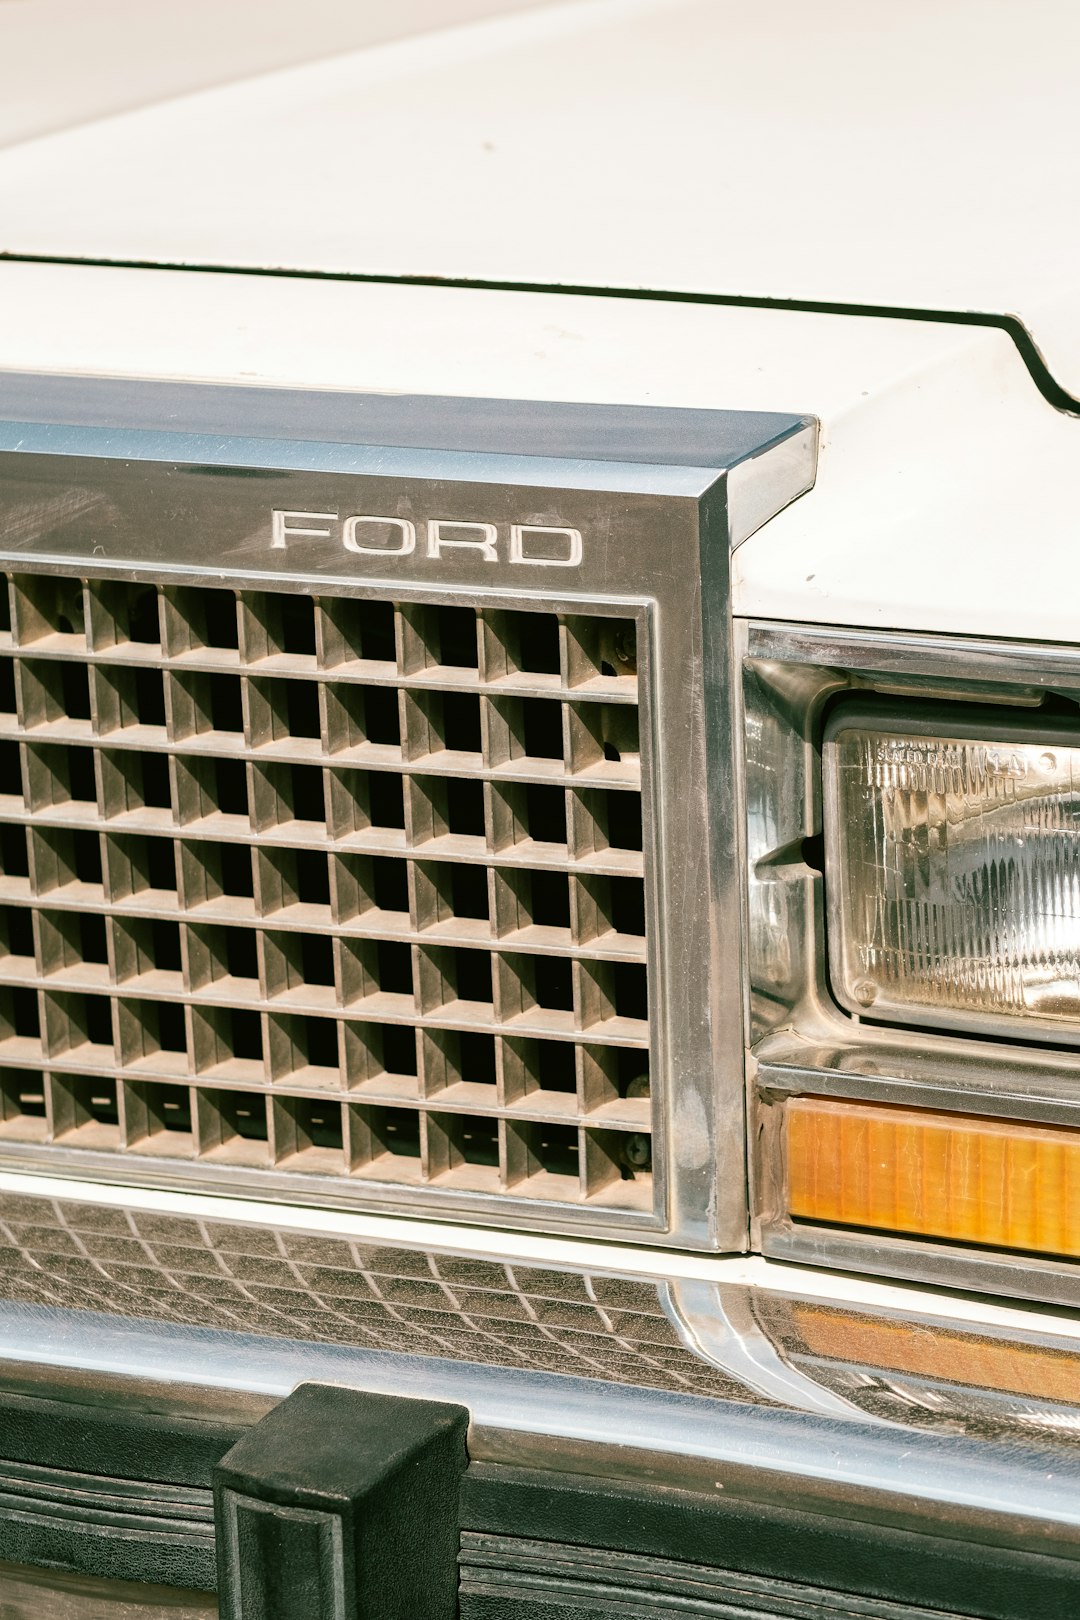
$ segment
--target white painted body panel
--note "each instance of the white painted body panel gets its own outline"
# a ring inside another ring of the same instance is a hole
[[[292,386],[807,412],[822,422],[822,452],[817,486],[746,542],[735,554],[735,612],[804,621],[1073,641],[1080,593],[1080,519],[1076,518],[1080,423],[1051,408],[1038,392],[1009,337],[1000,330],[872,318],[557,295],[391,286],[172,272],[0,264],[0,368]]]
[[[177,96],[185,77],[148,70],[148,93],[173,97],[103,118],[110,97],[80,94],[70,116],[74,126],[0,152],[0,250],[48,256],[633,288],[1019,316],[1063,387],[1080,396],[1080,304],[1075,289],[1080,229],[1080,144],[1075,139],[1076,63],[1080,56],[1080,8],[1060,0],[912,0],[904,6],[794,0],[572,0],[278,70],[244,75],[306,53],[298,43],[244,62],[223,49],[219,73],[239,80]],[[53,0],[20,0],[0,7],[0,48],[27,15],[40,17],[38,67],[24,48],[23,74],[49,81],[54,46]],[[130,31],[123,0],[99,0],[94,12],[123,48]],[[158,4],[161,55],[170,56],[188,7]],[[334,34],[320,0],[315,50],[329,48]]]

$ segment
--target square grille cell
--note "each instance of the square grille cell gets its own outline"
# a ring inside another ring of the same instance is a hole
[[[813,483],[817,430],[803,417],[630,407],[355,395],[0,376],[0,1165],[341,1208],[381,1208],[567,1232],[623,1233],[684,1248],[742,1248],[747,1231],[738,805],[729,637],[729,550]]]

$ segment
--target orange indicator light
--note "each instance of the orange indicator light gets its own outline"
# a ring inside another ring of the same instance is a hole
[[[803,1097],[792,1100],[786,1111],[789,1211],[797,1219],[1068,1257],[1080,1257],[1080,1129],[1028,1124],[935,1111]]]
[[[848,1363],[859,1363],[875,1370],[892,1371],[1028,1397],[1080,1405],[1080,1355],[1018,1343],[991,1340],[976,1334],[905,1322],[875,1319],[798,1302],[791,1308],[791,1319],[810,1354]]]

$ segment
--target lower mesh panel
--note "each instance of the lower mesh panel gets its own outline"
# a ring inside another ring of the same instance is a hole
[[[191,1162],[240,1186],[256,1171],[291,1172],[297,1198],[377,1182],[652,1212],[650,1036],[636,620],[411,603],[12,575],[0,599],[0,805],[0,1142]]]

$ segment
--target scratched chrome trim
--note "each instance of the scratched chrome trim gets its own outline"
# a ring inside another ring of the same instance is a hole
[[[749,1390],[793,1409],[824,1416],[877,1424],[884,1422],[790,1364],[757,1321],[753,1313],[750,1289],[683,1280],[660,1286],[659,1293],[666,1312],[682,1338],[695,1352],[740,1381]]]
[[[426,1358],[139,1322],[113,1316],[20,1306],[0,1304],[0,1360],[82,1368],[134,1378],[243,1390],[284,1398],[300,1381],[319,1380],[379,1393],[461,1402],[472,1414],[470,1453],[474,1460],[505,1460],[508,1439],[516,1466],[549,1466],[553,1441],[569,1446],[580,1468],[631,1478],[654,1456],[663,1457],[665,1480],[699,1487],[710,1471],[715,1486],[746,1489],[746,1477],[765,1487],[805,1490],[837,1501],[870,1492],[876,1503],[875,1515],[902,1521],[934,1504],[938,1512],[984,1521],[1003,1540],[1038,1538],[1044,1550],[1080,1556],[1080,1460],[1073,1451],[1054,1452],[1052,1468],[1046,1451],[928,1435],[898,1427],[630,1388],[623,1385]],[[632,1437],[630,1450],[612,1443],[612,1436]]]

